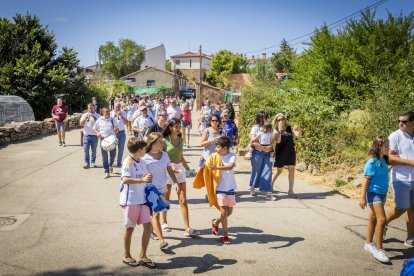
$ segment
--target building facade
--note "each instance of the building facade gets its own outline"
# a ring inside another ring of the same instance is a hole
[[[159,45],[159,46],[145,50],[145,59],[144,61],[141,65],[141,69],[144,69],[149,67],[153,67],[158,68],[164,70],[166,70],[166,52],[164,44]]]

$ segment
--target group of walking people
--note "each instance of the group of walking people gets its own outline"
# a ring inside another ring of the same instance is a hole
[[[250,136],[250,142],[246,156],[250,158],[251,162],[252,170],[250,181],[250,196],[256,196],[256,189],[264,193],[267,200],[277,200],[275,194],[274,186],[277,178],[283,172],[283,168],[287,167],[289,174],[289,184],[288,195],[295,198],[296,196],[293,190],[294,182],[294,177],[296,161],[295,138],[300,138],[302,133],[301,129],[296,126],[293,127],[288,124],[286,116],[282,113],[277,113],[270,124],[267,112],[259,112],[256,116],[255,123],[251,129]],[[276,168],[276,174],[272,177],[272,167]]]

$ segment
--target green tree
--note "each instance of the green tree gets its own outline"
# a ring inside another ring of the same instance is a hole
[[[33,108],[36,119],[42,119],[50,116],[50,111],[58,95],[69,95],[74,91],[78,91],[82,90],[83,80],[77,73],[77,69],[79,61],[76,58],[76,52],[70,48],[63,47],[60,55],[56,57],[57,43],[56,45],[54,34],[41,25],[38,17],[27,14],[25,16],[18,14],[13,18],[13,22],[4,18],[0,18],[0,95],[16,95],[21,97],[28,101]],[[65,102],[70,106],[76,106],[69,102]]]
[[[261,60],[257,60],[256,65],[254,68],[253,72],[256,80],[272,83],[275,79],[275,70],[271,63],[266,62],[268,61]]]
[[[133,72],[140,70],[141,65],[145,58],[145,50],[144,46],[140,45],[133,41],[129,39],[119,39],[119,47],[113,42],[107,42],[106,44],[99,47],[99,57],[103,64],[103,70],[108,72],[112,75],[114,79],[118,79],[121,77]]]
[[[234,54],[228,50],[221,50],[215,54],[212,59],[210,66],[211,70],[207,72],[206,77],[207,81],[211,84],[216,86],[223,87],[224,85],[224,79],[230,75],[230,74],[245,73],[247,72],[247,60],[242,55],[238,54]]]
[[[293,60],[296,56],[296,53],[294,49],[289,45],[285,39],[283,39],[280,45],[280,50],[271,57],[271,62],[276,72],[283,73],[292,73],[293,71],[292,64]]]

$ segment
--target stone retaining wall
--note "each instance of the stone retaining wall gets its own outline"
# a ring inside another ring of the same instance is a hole
[[[34,121],[18,122],[14,122],[7,124],[0,128],[0,145],[6,144],[12,142],[33,137],[40,135],[44,135],[49,133],[56,132],[55,122],[53,118],[48,118],[43,121]],[[79,127],[79,121],[82,114],[80,113],[74,113],[73,115],[69,115],[66,122],[66,128],[74,128]]]

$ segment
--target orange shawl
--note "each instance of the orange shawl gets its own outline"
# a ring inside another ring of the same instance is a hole
[[[199,189],[206,187],[208,199],[209,201],[210,207],[214,205],[218,209],[220,209],[217,203],[216,190],[217,187],[221,178],[221,170],[211,170],[207,165],[210,164],[218,167],[222,166],[221,157],[218,153],[211,154],[204,167],[199,170],[195,178],[193,186],[194,188]]]

